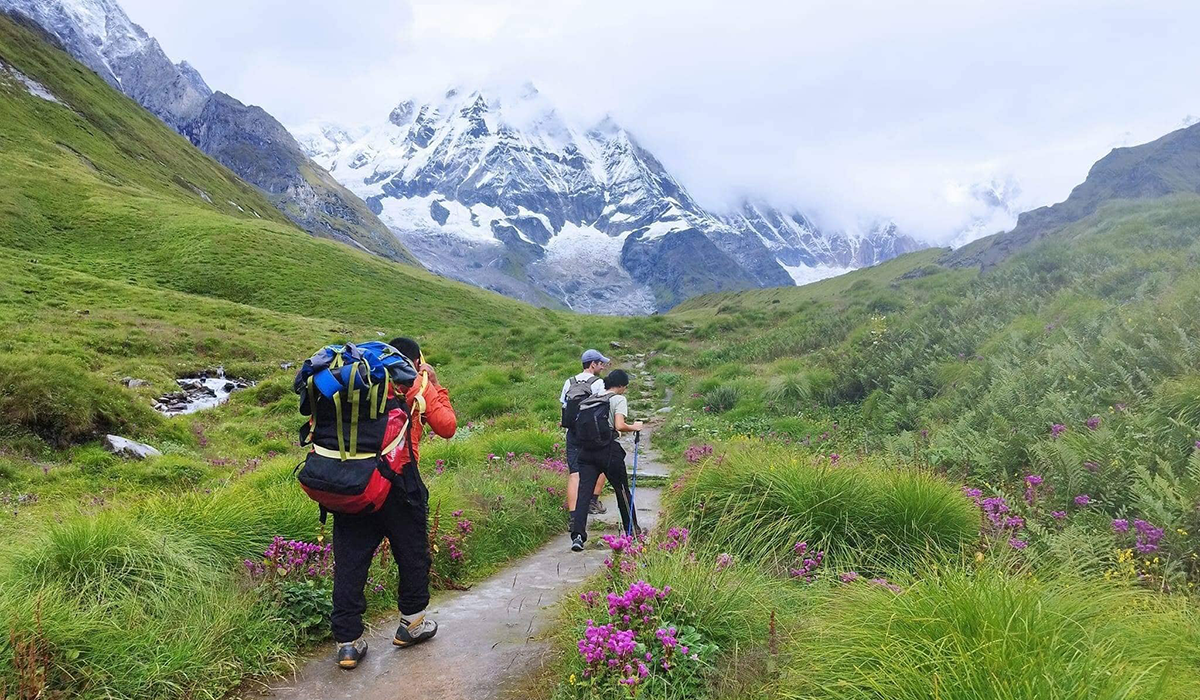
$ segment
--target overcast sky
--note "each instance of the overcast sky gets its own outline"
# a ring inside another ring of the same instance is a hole
[[[1024,0],[924,2],[769,0],[496,0],[413,0],[119,0],[130,16],[155,36],[172,59],[192,62],[213,88],[262,106],[290,127],[321,118],[354,125],[380,122],[400,100],[457,85],[532,81],[568,115],[584,122],[610,112],[645,143],[702,203],[715,207],[748,193],[815,211],[828,222],[845,223],[877,216],[892,216],[906,229],[930,241],[947,242],[984,209],[970,195],[971,185],[996,179],[1018,182],[1022,209],[1062,200],[1110,148],[1151,140],[1200,115],[1200,3]]]

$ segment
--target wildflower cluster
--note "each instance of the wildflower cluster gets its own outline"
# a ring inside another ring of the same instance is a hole
[[[657,587],[639,579],[620,592],[611,592],[606,597],[608,622],[587,619],[582,637],[577,641],[576,648],[584,664],[583,677],[594,691],[614,691],[634,698],[643,684],[654,680],[673,685],[686,682],[707,666],[707,661],[716,647],[704,644],[695,630],[689,627],[679,628],[661,620],[661,609],[671,591],[670,586]],[[587,607],[596,608],[599,596],[596,591],[588,591],[580,596]]]
[[[635,537],[627,535],[605,535],[601,538],[611,549],[612,555],[605,561],[605,565],[609,571],[607,576],[612,580],[616,580],[617,576],[630,574],[637,569],[637,559],[644,551],[645,547],[641,537]]]
[[[890,582],[885,578],[874,578],[867,581],[870,585],[881,587],[898,594],[904,592],[900,586]],[[844,584],[851,584],[858,581],[863,577],[857,572],[852,570],[844,572],[839,575],[839,580]]]
[[[593,620],[588,620],[583,639],[578,640],[577,647],[587,666],[583,673],[584,678],[600,678],[610,673],[616,675],[616,683],[632,688],[641,682],[649,674],[649,670],[642,659],[635,658],[638,644],[633,630],[622,630],[611,624],[596,625]]]
[[[287,540],[277,535],[264,552],[260,560],[245,559],[243,563],[248,573],[256,579],[286,579],[298,580],[308,578],[323,578],[331,575],[333,566],[332,545],[324,545],[296,540]]]
[[[789,567],[789,575],[793,578],[801,579],[807,582],[811,583],[815,577],[815,572],[820,566],[823,561],[825,554],[823,550],[816,551],[812,556],[808,556],[808,544],[804,542],[797,542],[793,547],[793,554],[800,565],[793,567]]]
[[[658,548],[665,551],[674,551],[686,545],[689,537],[689,529],[673,527],[668,530],[666,541],[659,543]]]
[[[705,444],[703,445],[694,445],[687,448],[684,453],[684,457],[688,463],[692,464],[696,463],[713,454],[713,445]]]
[[[1016,550],[1023,550],[1029,543],[1019,534],[1026,526],[1025,518],[1013,513],[1007,499],[1001,496],[995,496],[984,498],[980,489],[963,486],[963,494],[974,501],[981,509],[985,522],[982,534],[985,538],[999,540],[1007,539],[1008,546]],[[1036,499],[1036,486],[1042,483],[1041,476],[1030,475],[1025,478],[1026,488],[1025,500],[1032,504]]]
[[[1138,519],[1134,523],[1136,534],[1136,538],[1135,547],[1139,553],[1150,553],[1158,550],[1160,541],[1164,533],[1164,529],[1152,525],[1146,521]]]
[[[649,625],[655,614],[655,604],[664,599],[670,592],[670,586],[665,586],[660,589],[640,580],[632,584],[623,594],[609,593],[606,600],[608,613],[612,618],[619,618],[622,623],[636,627]]]
[[[443,588],[461,588],[457,581],[464,573],[466,565],[467,541],[474,530],[474,523],[464,516],[464,510],[460,509],[452,511],[451,516],[454,525],[444,526],[439,506],[433,514],[431,526],[428,532],[429,550],[432,557],[431,578],[436,585]]]

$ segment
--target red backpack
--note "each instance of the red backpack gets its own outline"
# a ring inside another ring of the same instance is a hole
[[[413,364],[385,343],[372,343],[359,346],[328,346],[308,360],[297,375],[296,386],[301,396],[300,413],[310,418],[301,428],[301,444],[311,448],[299,469],[298,480],[304,492],[321,506],[322,523],[326,511],[349,514],[379,511],[404,467],[396,471],[388,464],[403,460],[389,460],[389,456],[408,447],[413,421],[420,420],[420,406],[411,413],[404,398],[403,386],[394,386],[393,379],[411,382],[415,375]]]

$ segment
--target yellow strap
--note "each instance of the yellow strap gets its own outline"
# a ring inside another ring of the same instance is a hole
[[[405,438],[408,426],[407,422],[396,438],[379,453],[355,453],[347,454],[321,447],[320,445],[313,445],[312,450],[320,455],[331,458],[338,458],[344,461],[353,460],[376,458],[390,453],[402,444]]]
[[[349,439],[350,445],[351,452],[357,451],[358,424],[359,418],[359,399],[361,391],[354,388],[356,384],[356,376],[359,364],[355,363],[351,368],[349,378],[349,385],[347,388],[347,396],[351,403],[351,419]]]
[[[344,461],[347,459],[343,432],[341,392],[339,392],[332,397],[334,403],[336,419],[336,432],[340,459]]]
[[[414,415],[421,416],[426,410],[426,402],[424,393],[428,386],[428,372],[422,372],[420,376],[421,378],[419,390],[414,396],[413,404],[411,411]]]
[[[379,412],[385,412],[390,389],[390,373],[385,372],[385,379],[384,390],[380,398],[379,407]]]
[[[376,399],[379,388],[379,384],[372,384],[368,393],[368,403],[370,406],[370,416],[371,420],[376,420],[378,416],[378,403]]]

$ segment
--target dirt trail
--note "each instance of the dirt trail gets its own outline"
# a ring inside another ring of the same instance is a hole
[[[430,615],[440,623],[437,637],[422,645],[408,649],[394,648],[390,641],[399,618],[382,621],[367,636],[371,648],[365,660],[353,672],[340,669],[332,661],[332,644],[323,645],[294,678],[262,692],[245,695],[304,700],[351,698],[358,700],[387,700],[403,697],[455,700],[474,700],[513,697],[512,690],[541,667],[551,646],[547,637],[555,621],[555,604],[604,563],[607,550],[595,528],[587,549],[581,553],[571,553],[566,533],[469,590],[438,595],[430,606]],[[652,528],[658,519],[660,489],[645,486],[636,489],[634,501],[641,527]],[[643,436],[639,474],[666,474],[666,470],[649,448],[649,430]],[[606,524],[610,531],[619,527],[619,516],[611,490],[606,491],[607,514],[593,517],[593,526]],[[628,467],[632,467],[633,450],[629,443]]]

